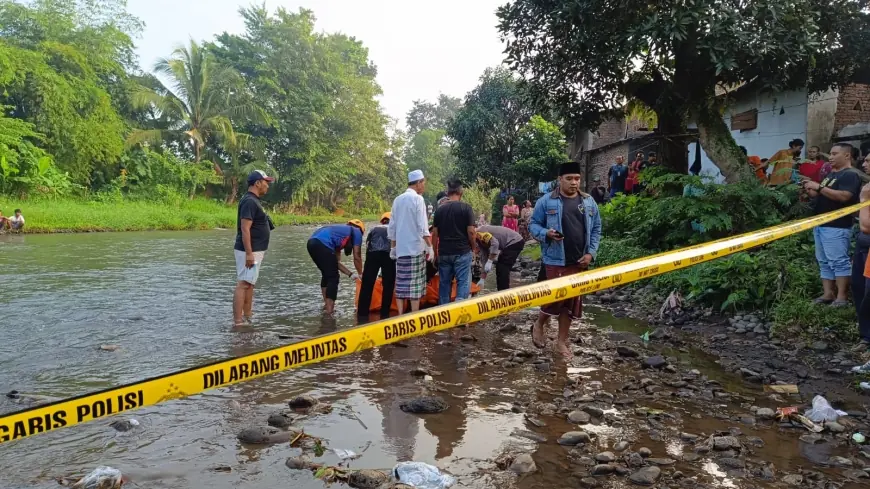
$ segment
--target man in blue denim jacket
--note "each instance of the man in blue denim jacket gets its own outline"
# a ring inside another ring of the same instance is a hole
[[[559,173],[558,188],[551,193],[543,196],[536,203],[529,227],[531,233],[541,244],[543,264],[546,270],[547,280],[582,272],[588,268],[596,256],[601,236],[601,219],[597,204],[591,196],[579,190],[582,177],[580,163],[569,162],[561,165]],[[582,314],[582,300],[580,296],[542,307],[539,317],[532,331],[533,343],[543,349],[547,338],[546,329],[550,316],[558,316],[559,328],[557,350],[568,358],[572,354],[569,344],[569,330],[572,319],[580,318]]]

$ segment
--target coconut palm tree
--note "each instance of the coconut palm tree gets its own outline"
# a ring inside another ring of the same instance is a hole
[[[192,146],[195,162],[199,162],[207,145],[220,141],[234,145],[236,136],[233,128],[232,117],[248,117],[257,114],[255,106],[235,103],[232,91],[239,86],[239,76],[237,72],[220,64],[201,46],[191,39],[189,46],[178,46],[169,58],[160,59],[156,64],[153,71],[162,81],[156,90],[140,87],[133,96],[134,103],[140,107],[156,109],[165,120],[169,121],[167,129],[145,129],[135,130],[128,136],[127,144],[131,146],[144,143],[159,144],[172,141],[184,141]],[[216,171],[220,172],[220,167],[215,165]]]

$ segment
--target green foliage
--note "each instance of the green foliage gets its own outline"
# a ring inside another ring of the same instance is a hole
[[[368,57],[368,51],[360,41],[342,34],[316,33],[313,12],[303,9],[294,14],[280,7],[272,14],[262,6],[251,6],[240,11],[247,28],[242,35],[223,33],[208,48],[221,63],[239,72],[244,80],[243,95],[268,112],[263,120],[238,119],[240,131],[265,141],[270,162],[282,176],[269,199],[290,199],[295,203],[324,207],[335,210],[344,206],[349,195],[363,187],[372,188],[381,196],[397,174],[387,167],[387,155],[392,149],[385,131],[386,120],[376,99],[381,91],[375,80],[376,69]]]
[[[177,200],[175,196],[194,196],[197,190],[209,184],[222,184],[222,177],[215,172],[213,163],[208,162],[192,163],[181,159],[170,153],[162,153],[146,149],[141,149],[125,154],[121,160],[122,172],[112,183],[110,187],[116,187],[127,197],[150,200]]]
[[[797,188],[793,186],[767,188],[755,182],[721,185],[707,182],[701,177],[665,173],[662,169],[652,168],[643,173],[642,178],[646,185],[646,194],[640,195],[618,196],[601,208],[603,225],[608,236],[632,239],[639,246],[653,250],[667,250],[690,244],[701,243],[774,225],[804,215],[808,208],[799,202]],[[683,189],[690,185],[693,196],[683,196]],[[693,228],[692,223],[700,225],[702,232]]]
[[[491,211],[492,202],[496,197],[498,193],[498,189],[488,189],[484,186],[480,184],[477,184],[464,187],[463,200],[473,207],[475,218],[484,213],[487,217],[491,217]]]
[[[6,115],[34,124],[44,136],[37,145],[53,156],[60,170],[68,172],[74,183],[85,185],[90,183],[94,172],[103,172],[115,167],[123,149],[124,119],[117,109],[124,103],[114,103],[113,95],[123,99],[128,68],[133,66],[131,33],[138,32],[139,24],[123,11],[123,1],[40,0],[29,4],[6,2],[0,4],[0,84],[0,103],[10,107]]]
[[[454,152],[458,159],[457,168],[459,174],[465,181],[477,181],[482,178],[490,187],[504,187],[510,183],[511,171],[517,156],[515,151],[520,135],[520,130],[537,112],[519,81],[508,70],[497,68],[486,70],[480,80],[480,84],[467,95],[464,106],[459,110],[447,134],[454,141]]]
[[[559,127],[547,121],[539,115],[535,115],[520,130],[516,147],[515,158],[511,171],[517,182],[524,182],[526,188],[537,188],[537,182],[554,180],[557,176],[558,166],[568,160],[567,149],[565,139]]]
[[[42,135],[35,132],[32,125],[20,120],[0,116],[0,193],[15,195],[23,198],[32,193],[48,195],[62,195],[70,192],[73,186],[65,174],[57,170],[51,157],[33,143],[42,141]]]
[[[650,255],[649,251],[641,247],[635,245],[632,241],[625,239],[617,239],[609,237],[603,237],[600,244],[598,253],[595,262],[595,266],[608,266],[644,257]]]
[[[418,169],[422,170],[427,179],[427,187],[424,196],[431,201],[438,193],[446,188],[446,182],[455,163],[455,158],[452,154],[449,146],[444,143],[445,131],[438,129],[423,129],[416,133],[411,139],[406,147],[404,160],[406,166],[409,170]]]
[[[412,109],[408,113],[406,120],[409,134],[413,137],[420,132],[426,130],[437,130],[446,131],[450,126],[457,112],[460,108],[462,104],[460,99],[442,94],[440,94],[437,103],[418,100],[414,101]]]
[[[771,313],[774,323],[773,333],[777,336],[787,338],[799,337],[807,341],[829,340],[853,343],[859,339],[858,330],[856,326],[857,319],[854,307],[834,308],[815,304],[803,294],[786,293],[772,308]]]
[[[235,229],[237,210],[236,206],[228,206],[218,202],[201,198],[189,199],[181,195],[173,202],[120,199],[101,201],[86,201],[69,198],[34,198],[25,202],[0,196],[0,209],[5,211],[20,207],[27,220],[26,233],[113,231],[176,230],[207,230],[217,228]],[[346,218],[326,213],[315,215],[292,215],[273,210],[269,213],[276,225],[319,224],[345,222]],[[358,218],[375,221],[375,215],[362,215]]]
[[[507,62],[533,84],[535,94],[549,100],[574,125],[596,125],[612,111],[621,111],[626,99],[640,101],[657,113],[660,131],[667,135],[684,134],[694,111],[710,111],[716,107],[715,88],[751,82],[756,89],[775,91],[809,88],[810,93],[848,84],[856,71],[867,66],[866,52],[870,46],[870,15],[863,0],[759,0],[748,2],[723,2],[719,0],[700,0],[688,2],[666,2],[591,0],[515,0],[498,9],[499,30],[507,41]],[[663,139],[661,155],[664,164],[679,173],[686,173],[685,138]]]

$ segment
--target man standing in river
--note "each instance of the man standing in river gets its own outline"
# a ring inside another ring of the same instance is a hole
[[[601,220],[597,205],[590,195],[580,191],[581,168],[578,162],[570,162],[560,165],[558,189],[541,197],[536,203],[530,226],[531,233],[541,244],[542,262],[545,267],[547,280],[582,272],[588,269],[596,256],[601,236]],[[572,319],[580,319],[582,312],[581,296],[542,306],[537,322],[532,329],[533,344],[542,349],[547,339],[546,329],[551,316],[558,316],[558,334],[557,351],[566,357],[570,357],[569,332]]]
[[[233,318],[235,326],[243,325],[245,317],[249,322],[252,315],[253,292],[259,275],[261,265],[270,240],[270,233],[274,226],[262,206],[260,198],[267,193],[270,183],[274,182],[274,178],[267,176],[265,172],[257,170],[248,175],[248,192],[239,200],[237,218],[237,233],[234,250],[237,274],[237,283],[234,294],[233,303]]]
[[[404,314],[404,300],[409,299],[412,311],[419,311],[421,298],[426,294],[426,261],[434,261],[434,251],[431,240],[425,202],[422,195],[425,190],[425,178],[422,170],[415,170],[408,173],[408,189],[394,200],[391,212],[391,220],[388,227],[388,236],[391,241],[390,257],[397,260],[396,271],[396,289],[397,307],[399,315]]]

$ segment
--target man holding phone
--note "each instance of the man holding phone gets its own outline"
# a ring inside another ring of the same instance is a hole
[[[597,253],[601,236],[601,220],[597,205],[592,196],[579,190],[582,178],[580,164],[575,161],[561,164],[559,172],[558,189],[542,197],[537,201],[530,224],[530,232],[541,244],[542,258],[548,280],[581,272],[588,269]],[[569,332],[572,319],[579,319],[582,314],[582,299],[577,297],[544,306],[532,331],[533,342],[538,348],[543,348],[547,339],[546,330],[550,316],[557,316],[559,325],[557,350],[568,358],[572,354],[569,344]]]
[[[266,175],[264,171],[256,170],[248,175],[248,192],[239,200],[237,218],[237,234],[234,248],[237,276],[237,285],[234,293],[233,304],[233,318],[235,327],[243,325],[246,317],[249,322],[252,316],[253,291],[259,275],[261,265],[269,244],[270,233],[274,226],[271,220],[264,210],[260,201],[261,197],[267,193],[269,186],[275,179]]]

